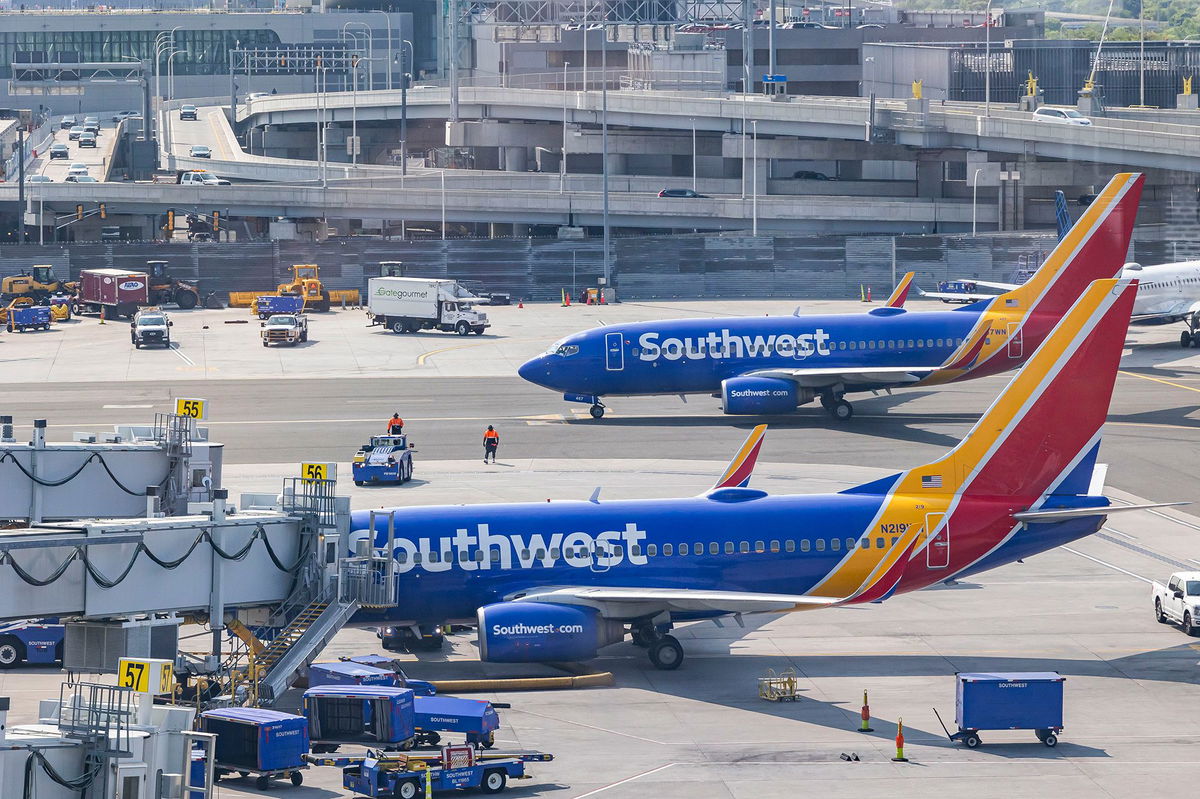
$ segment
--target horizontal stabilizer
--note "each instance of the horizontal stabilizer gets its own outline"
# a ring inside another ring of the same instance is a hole
[[[1135,505],[1088,507],[1054,510],[1023,511],[1012,514],[1013,518],[1021,522],[1060,521],[1068,519],[1104,515],[1120,512],[1187,505],[1192,503],[1184,501]]]

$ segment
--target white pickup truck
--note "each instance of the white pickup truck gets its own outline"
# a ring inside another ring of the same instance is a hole
[[[1164,624],[1174,622],[1181,624],[1184,632],[1189,635],[1196,635],[1200,630],[1200,571],[1178,572],[1172,574],[1166,586],[1156,582],[1152,582],[1155,616],[1157,621]]]
[[[273,314],[261,323],[261,334],[263,347],[267,347],[272,343],[285,343],[293,346],[308,340],[308,317],[304,314]]]

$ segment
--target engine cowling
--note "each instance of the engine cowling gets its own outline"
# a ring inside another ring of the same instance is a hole
[[[519,662],[582,661],[595,657],[600,647],[624,640],[624,625],[618,622],[605,619],[593,608],[534,602],[511,602],[484,606],[477,611],[478,625],[478,639],[481,661],[511,663]]]
[[[788,413],[813,399],[811,390],[798,388],[794,382],[785,379],[766,377],[734,377],[722,381],[722,403],[725,414],[771,414]]]

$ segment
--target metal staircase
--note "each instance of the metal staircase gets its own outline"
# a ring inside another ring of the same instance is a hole
[[[387,515],[388,536],[384,548],[374,549],[369,542],[364,542],[364,550],[356,556],[338,559],[336,575],[309,575],[310,580],[302,580],[293,595],[272,614],[282,628],[255,658],[258,681],[258,702],[262,705],[272,705],[361,607],[393,607],[396,603],[396,573],[393,552],[395,523],[393,512]],[[376,515],[372,513],[371,522],[374,528]]]

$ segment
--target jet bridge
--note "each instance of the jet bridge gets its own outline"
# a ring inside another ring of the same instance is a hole
[[[113,671],[122,656],[161,656],[164,642],[174,646],[183,616],[207,622],[212,632],[211,654],[201,663],[177,658],[179,673],[212,677],[223,691],[235,683],[232,674],[251,675],[249,702],[270,704],[361,606],[384,607],[395,605],[395,564],[390,547],[342,559],[349,522],[349,499],[333,495],[334,481],[290,478],[279,497],[244,496],[242,510],[227,507],[225,490],[218,488],[203,515],[93,520],[0,530],[0,620],[56,616],[68,620],[64,664],[69,669],[94,672]],[[228,658],[226,632],[255,643],[242,663]],[[257,616],[261,624],[252,631],[240,620]]]

